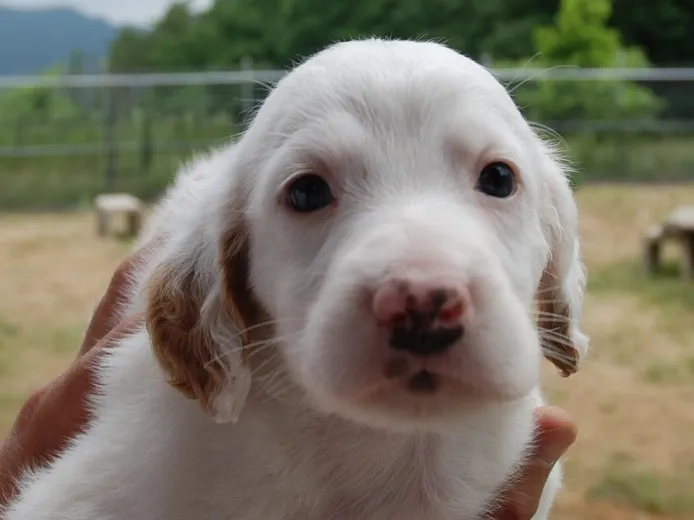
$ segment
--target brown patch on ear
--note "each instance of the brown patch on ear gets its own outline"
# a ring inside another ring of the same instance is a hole
[[[561,289],[556,285],[557,279],[548,268],[543,274],[538,290],[536,301],[538,313],[537,325],[540,333],[542,349],[545,357],[559,369],[564,377],[568,377],[578,371],[580,354],[573,344],[573,336],[570,305],[565,300],[561,293]]]
[[[249,343],[249,327],[257,323],[261,314],[250,290],[248,263],[249,259],[249,247],[244,228],[238,226],[221,236],[218,262],[221,287],[209,287],[197,278],[194,265],[164,265],[159,267],[153,276],[148,289],[147,325],[156,358],[167,375],[169,383],[189,398],[198,400],[204,410],[214,416],[218,422],[235,421],[250,388],[250,376],[246,348]],[[232,353],[220,352],[220,341],[234,343]],[[220,329],[214,320],[229,320],[233,323],[231,332],[227,324]],[[220,291],[216,300],[206,301],[212,289]],[[226,336],[217,336],[221,329]]]
[[[250,257],[249,244],[247,237],[246,230],[239,226],[223,234],[220,244],[220,257],[219,261],[223,272],[224,289],[222,299],[226,309],[229,314],[239,326],[244,346],[249,343],[249,327],[260,323],[262,314],[261,308],[255,299],[251,290],[249,270]],[[247,354],[244,348],[244,359]]]
[[[189,398],[198,400],[205,411],[214,414],[213,405],[214,399],[222,390],[228,379],[225,369],[217,359],[218,354],[208,330],[201,326],[201,309],[205,296],[195,280],[195,275],[192,270],[181,276],[170,266],[165,265],[156,270],[149,287],[149,303],[146,316],[147,325],[156,358],[168,376],[170,384]]]

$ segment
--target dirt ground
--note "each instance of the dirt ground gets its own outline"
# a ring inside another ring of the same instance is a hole
[[[694,203],[694,187],[626,187],[602,186],[581,188],[577,195],[581,212],[584,251],[591,281],[585,305],[585,329],[592,339],[591,353],[579,373],[568,379],[560,378],[548,363],[545,376],[548,397],[571,412],[580,426],[579,438],[566,460],[566,483],[553,517],[560,520],[694,519],[694,286],[686,287],[675,278],[646,280],[638,269],[643,231],[680,203]],[[0,350],[0,436],[7,430],[28,393],[59,373],[74,356],[93,306],[101,295],[115,266],[127,251],[127,244],[114,239],[96,239],[91,214],[0,215]],[[676,249],[667,254],[676,259]]]

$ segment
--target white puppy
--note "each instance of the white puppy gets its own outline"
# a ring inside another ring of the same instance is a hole
[[[578,247],[576,207],[562,166],[525,121],[503,87],[482,67],[441,44],[373,39],[336,44],[294,69],[271,93],[239,142],[192,163],[179,177],[154,216],[141,242],[161,241],[136,275],[126,313],[146,312],[147,326],[121,342],[100,366],[102,392],[94,400],[95,420],[67,451],[46,468],[27,475],[20,497],[6,510],[5,520],[473,520],[490,513],[533,442],[533,409],[542,402],[537,385],[543,353],[567,375],[575,371],[588,341],[577,329],[584,282]],[[537,520],[546,518],[560,480],[558,466],[547,485]]]

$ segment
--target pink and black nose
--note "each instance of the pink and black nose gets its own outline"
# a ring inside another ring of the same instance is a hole
[[[415,282],[401,279],[394,279],[383,283],[376,291],[373,301],[373,311],[380,326],[389,328],[390,345],[393,349],[409,353],[416,356],[424,356],[442,353],[454,345],[465,334],[462,320],[467,304],[466,291],[449,282],[433,281],[419,281]]]

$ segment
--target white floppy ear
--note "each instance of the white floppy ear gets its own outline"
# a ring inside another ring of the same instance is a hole
[[[250,390],[251,373],[244,350],[248,340],[246,332],[258,317],[248,284],[248,241],[245,227],[238,216],[243,212],[238,208],[227,214],[235,220],[221,236],[210,238],[209,222],[202,218],[191,224],[184,237],[178,237],[167,246],[167,253],[154,271],[148,287],[147,326],[155,354],[171,385],[187,396],[198,401],[204,410],[212,415],[217,422],[236,422]]]
[[[580,331],[583,300],[586,283],[586,274],[581,258],[578,230],[578,214],[576,205],[566,172],[559,161],[554,158],[549,149],[545,155],[544,180],[548,205],[545,210],[546,236],[551,250],[537,292],[538,323],[544,356],[560,369],[564,376],[569,376],[578,370],[580,360],[587,353],[589,338]]]

